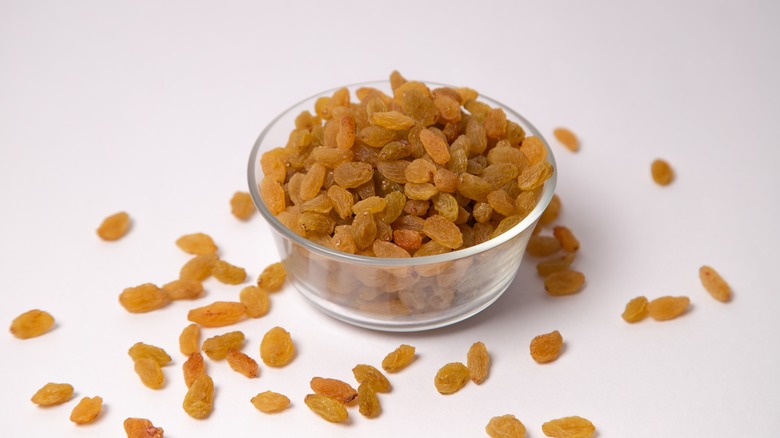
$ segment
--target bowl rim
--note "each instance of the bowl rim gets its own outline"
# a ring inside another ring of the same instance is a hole
[[[454,250],[443,254],[405,258],[388,258],[365,256],[338,251],[318,244],[295,233],[279,221],[267,208],[260,195],[259,182],[255,176],[255,170],[259,166],[260,150],[266,136],[282,118],[295,110],[311,110],[317,98],[332,95],[337,89],[348,88],[351,94],[358,88],[370,86],[376,88],[382,86],[389,87],[390,80],[375,80],[355,83],[332,88],[312,95],[297,102],[281,112],[268,123],[258,136],[250,152],[247,173],[250,195],[256,208],[269,225],[285,238],[313,252],[325,257],[350,263],[370,266],[405,267],[452,261],[476,255],[491,250],[511,240],[535,224],[552,199],[557,183],[557,165],[553,152],[546,139],[532,123],[510,107],[492,98],[479,94],[478,98],[494,107],[499,107],[504,110],[509,118],[520,123],[527,135],[529,132],[541,140],[547,151],[547,160],[553,168],[553,172],[544,185],[544,189],[540,198],[532,211],[516,225],[500,235],[484,242],[467,248]],[[417,81],[429,86],[458,88],[451,85],[430,81]],[[299,108],[306,103],[312,103],[311,108]]]

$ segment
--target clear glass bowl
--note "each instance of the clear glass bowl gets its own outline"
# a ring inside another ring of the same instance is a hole
[[[528,242],[541,214],[549,203],[555,190],[557,170],[546,182],[538,203],[528,216],[508,231],[481,244],[439,255],[407,258],[379,258],[344,253],[317,244],[291,231],[274,216],[261,199],[259,188],[263,175],[259,160],[264,151],[286,144],[296,116],[305,109],[312,112],[317,98],[332,95],[336,88],[308,98],[281,112],[260,134],[251,151],[248,166],[249,190],[256,207],[272,229],[275,243],[290,280],[297,290],[318,309],[338,319],[357,326],[386,331],[418,331],[446,326],[467,318],[483,310],[499,298],[514,279]],[[540,137],[547,148],[547,159],[556,170],[553,154],[544,138],[532,124],[512,109],[490,98],[480,95],[479,99],[491,106],[502,108],[509,119],[521,125],[527,134]],[[369,86],[390,92],[389,81],[376,81],[347,86],[353,96],[356,88]],[[426,82],[432,88],[446,85]]]

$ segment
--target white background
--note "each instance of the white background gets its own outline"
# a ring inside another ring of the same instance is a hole
[[[166,437],[343,436],[348,437],[481,436],[490,417],[511,412],[524,422],[532,438],[540,438],[543,421],[578,414],[595,423],[599,437],[771,437],[780,429],[780,295],[777,284],[780,89],[780,3],[769,1],[501,1],[289,2],[120,1],[0,1],[0,322],[8,327],[15,316],[31,308],[43,308],[56,316],[56,329],[42,337],[24,341],[0,335],[0,428],[3,436],[122,437],[122,421],[129,416],[147,417],[166,430]],[[207,296],[196,302],[178,302],[152,314],[127,314],[116,301],[121,289],[146,282],[161,284],[174,279],[188,257],[172,243],[182,234],[202,231],[213,235],[224,259],[248,269],[251,283],[263,267],[278,260],[268,227],[258,215],[245,224],[230,216],[228,201],[234,191],[247,189],[246,166],[250,147],[267,122],[290,105],[316,92],[344,84],[386,78],[394,68],[411,78],[469,86],[518,110],[550,138],[559,166],[560,222],[572,228],[583,244],[575,267],[587,275],[587,287],[575,297],[547,298],[530,257],[505,295],[482,314],[448,328],[413,334],[379,333],[347,326],[313,310],[291,286],[273,296],[273,310],[265,318],[203,333],[206,337],[239,328],[248,336],[244,351],[257,358],[259,341],[267,329],[279,324],[291,332],[299,353],[288,368],[262,367],[260,378],[251,381],[230,370],[225,362],[207,364],[217,386],[215,412],[204,422],[189,418],[180,407],[185,390],[177,341],[189,308],[236,297],[241,287],[206,281]],[[381,395],[383,415],[371,421],[350,410],[351,425],[332,425],[315,416],[302,403],[313,375],[350,380],[355,363],[376,364],[400,343],[416,345],[420,358],[392,379],[393,392]],[[447,362],[463,361],[469,345],[483,340],[494,359],[489,380],[449,396],[438,395],[432,382],[437,369]],[[638,296],[689,295],[691,311],[674,322],[627,324],[619,318],[626,301]],[[175,358],[165,369],[167,385],[157,392],[142,386],[125,351],[138,340],[161,346]],[[542,367],[529,358],[528,345],[533,336],[556,329],[562,332],[566,345],[560,360]],[[698,282],[698,267],[710,263],[734,286],[734,300],[726,305],[711,299]],[[48,381],[72,383],[77,395],[66,405],[41,410],[28,399]],[[134,218],[131,232],[116,244],[99,241],[94,231],[104,217],[124,209]],[[78,427],[67,419],[78,398],[102,395],[106,409],[96,424]],[[293,400],[291,409],[278,415],[262,415],[248,401],[266,388],[284,393]],[[678,172],[673,185],[661,188],[649,178],[650,161],[664,156]],[[582,151],[573,155],[550,136],[556,126],[568,126],[581,137]]]

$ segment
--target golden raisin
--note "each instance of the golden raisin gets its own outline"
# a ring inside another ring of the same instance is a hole
[[[161,366],[163,366],[171,362],[171,358],[162,348],[140,342],[138,342],[131,347],[128,351],[128,353],[134,361],[143,358],[149,358],[155,361]]]
[[[126,310],[132,313],[143,313],[152,311],[163,307],[169,304],[170,300],[166,292],[154,284],[146,283],[141,285],[124,289],[119,296],[119,302]]]
[[[246,278],[246,272],[244,268],[238,267],[222,260],[217,260],[212,267],[212,275],[219,281],[225,284],[231,284],[233,285],[242,283]]]
[[[287,408],[290,404],[289,398],[281,394],[270,391],[266,391],[259,393],[250,400],[254,407],[264,413],[275,413],[280,412]]]
[[[70,400],[73,394],[73,389],[72,385],[64,383],[47,383],[42,387],[32,396],[31,401],[40,406],[52,406],[64,403]]]
[[[185,396],[182,407],[187,414],[196,419],[203,419],[209,416],[213,409],[214,384],[212,379],[208,375],[204,374],[196,378],[194,382],[189,387],[188,391]]]
[[[164,375],[159,363],[153,359],[147,357],[143,357],[134,361],[134,368],[136,373],[140,378],[143,384],[149,388],[154,389],[160,389],[164,384]]]
[[[100,414],[102,409],[102,397],[96,396],[91,398],[87,397],[82,398],[79,402],[73,409],[70,416],[70,420],[75,423],[80,425],[87,424],[94,422]]]
[[[549,437],[558,438],[591,438],[595,432],[595,426],[587,419],[577,416],[571,416],[553,420],[543,423],[542,428],[544,434]]]
[[[128,231],[130,227],[130,220],[129,215],[125,212],[119,212],[105,218],[97,230],[97,233],[100,238],[107,241],[114,241],[123,237]]]
[[[704,265],[699,269],[699,276],[702,284],[711,296],[717,300],[723,302],[729,302],[731,295],[731,289],[728,283],[721,277],[719,273],[709,266]]]
[[[530,344],[530,353],[533,359],[538,363],[548,363],[554,361],[559,357],[563,344],[563,339],[560,333],[556,329],[555,331],[537,336],[533,338]]]
[[[269,296],[267,291],[257,286],[249,286],[242,289],[239,296],[240,302],[246,306],[246,313],[249,318],[258,318],[264,316],[268,313],[270,306]]]
[[[317,394],[323,395],[336,400],[347,405],[358,396],[358,392],[351,386],[347,383],[337,379],[327,378],[315,377],[311,379],[310,384],[311,389]]]
[[[345,406],[341,403],[335,400],[325,396],[317,394],[307,394],[304,399],[305,404],[315,413],[327,421],[337,423],[346,421],[348,418],[348,413]]]
[[[169,300],[196,299],[203,295],[204,291],[202,283],[197,280],[193,280],[177,279],[179,280],[174,280],[160,287],[167,293]]]
[[[265,364],[274,367],[282,367],[290,363],[293,359],[295,355],[295,348],[290,335],[287,331],[280,327],[274,327],[265,334],[260,345],[260,354],[261,358]]]
[[[49,331],[54,325],[54,318],[48,312],[36,309],[34,309],[23,313],[15,318],[12,322],[10,328],[10,332],[16,337],[20,339],[27,339],[43,335]]]
[[[651,174],[653,179],[657,184],[662,185],[667,185],[671,183],[674,177],[674,174],[672,169],[668,162],[662,159],[657,159],[652,162],[651,167]]]
[[[179,337],[179,345],[180,351],[183,355],[188,356],[194,353],[200,352],[200,327],[196,324],[192,323],[183,329]]]
[[[552,255],[561,250],[562,247],[560,241],[553,236],[537,235],[533,235],[529,240],[526,251],[529,255],[537,257],[544,257]]]
[[[181,236],[180,238],[176,240],[176,245],[185,252],[196,255],[203,254],[215,254],[218,250],[216,245],[211,237],[204,233],[194,233]]]
[[[205,306],[193,309],[188,312],[188,320],[192,321],[205,327],[220,327],[234,324],[244,318],[246,311],[246,306],[239,302],[232,302],[218,301]]]
[[[364,416],[368,418],[376,418],[381,412],[381,406],[374,387],[368,382],[364,382],[359,385],[356,395],[358,399],[359,412]]]
[[[403,369],[411,363],[415,358],[415,347],[403,344],[396,349],[384,358],[381,365],[384,370],[391,373],[397,372]]]
[[[459,362],[452,362],[454,363],[449,363],[440,368],[435,377],[434,382],[436,389],[442,394],[451,394],[456,392],[462,388],[466,384],[469,379],[470,374],[468,368],[463,364]]]
[[[217,335],[209,338],[204,341],[201,347],[202,352],[213,360],[220,360],[225,359],[229,350],[240,348],[244,342],[245,336],[241,331],[232,331],[221,335]]]
[[[226,359],[230,367],[235,371],[249,378],[254,378],[258,376],[259,372],[259,367],[256,361],[247,355],[234,348],[230,348],[227,352]]]
[[[264,177],[260,185],[260,194],[265,204],[272,214],[277,215],[281,213],[286,207],[285,193],[281,184],[269,177]]]
[[[435,242],[447,248],[456,249],[462,246],[463,242],[462,234],[459,228],[453,222],[449,221],[441,215],[436,214],[425,219],[423,228],[423,232]]]
[[[544,287],[548,294],[552,296],[560,296],[573,294],[579,292],[585,281],[585,276],[580,272],[569,269],[558,271],[547,276],[544,280]]]
[[[487,378],[489,370],[490,358],[485,344],[481,342],[475,342],[470,348],[467,354],[467,366],[470,378],[475,384],[481,384]]]
[[[579,250],[580,244],[570,229],[564,226],[554,226],[553,231],[554,237],[560,242],[562,247],[564,251],[569,252],[575,252]]]
[[[557,140],[572,152],[576,152],[579,148],[579,142],[575,134],[570,130],[566,128],[560,127],[555,129],[554,129],[553,133]]]
[[[650,317],[658,321],[664,321],[673,319],[685,313],[690,303],[690,299],[685,296],[680,296],[676,297],[670,296],[664,296],[650,301],[647,305],[647,310]]]
[[[648,315],[647,307],[648,303],[648,299],[642,295],[631,300],[627,303],[624,311],[621,316],[626,322],[633,323],[643,320]]]
[[[492,417],[485,429],[487,434],[492,438],[524,438],[526,431],[525,426],[514,415],[509,414],[505,415]]]
[[[196,255],[181,267],[179,278],[183,280],[203,281],[212,275],[212,269],[218,258],[215,254],[205,254],[201,255]]]
[[[206,366],[203,357],[200,353],[191,353],[182,366],[182,370],[185,383],[187,387],[190,387],[195,380],[201,375],[206,374]]]
[[[354,377],[359,384],[366,382],[373,386],[374,389],[378,392],[390,392],[391,388],[390,382],[388,380],[378,369],[370,365],[362,364],[358,364],[352,369]]]
[[[542,225],[548,225],[555,221],[559,214],[561,206],[560,199],[556,193],[552,198],[550,202],[540,217],[539,222]]]
[[[543,277],[549,276],[550,274],[567,269],[573,262],[576,256],[575,253],[568,253],[561,256],[544,260],[538,263],[536,267],[539,275]]]
[[[124,420],[123,426],[128,438],[164,438],[164,429],[157,427],[155,427],[151,421],[147,419],[130,417]]]
[[[251,218],[255,211],[255,207],[249,193],[247,192],[235,192],[230,201],[231,213],[238,219],[245,221]]]

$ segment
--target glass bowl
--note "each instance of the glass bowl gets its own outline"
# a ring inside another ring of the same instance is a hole
[[[249,191],[260,214],[270,224],[276,247],[292,284],[314,307],[339,320],[365,328],[395,332],[427,330],[453,324],[480,312],[499,298],[514,280],[526,247],[540,216],[549,203],[555,190],[557,171],[546,181],[536,206],[521,222],[502,234],[480,244],[439,255],[405,258],[382,258],[350,254],[322,246],[295,233],[276,218],[261,199],[259,187],[263,174],[259,161],[263,152],[287,144],[296,116],[305,110],[313,112],[315,101],[322,96],[331,96],[336,88],[312,96],[292,106],[273,119],[258,137],[251,151],[248,166]],[[520,124],[527,134],[539,137],[547,150],[547,161],[556,169],[553,154],[544,138],[534,126],[514,110],[490,98],[480,95],[479,100],[504,111],[508,119]],[[371,87],[390,92],[389,80],[346,85],[352,96],[359,87]],[[447,86],[442,84],[425,82],[430,87]]]

